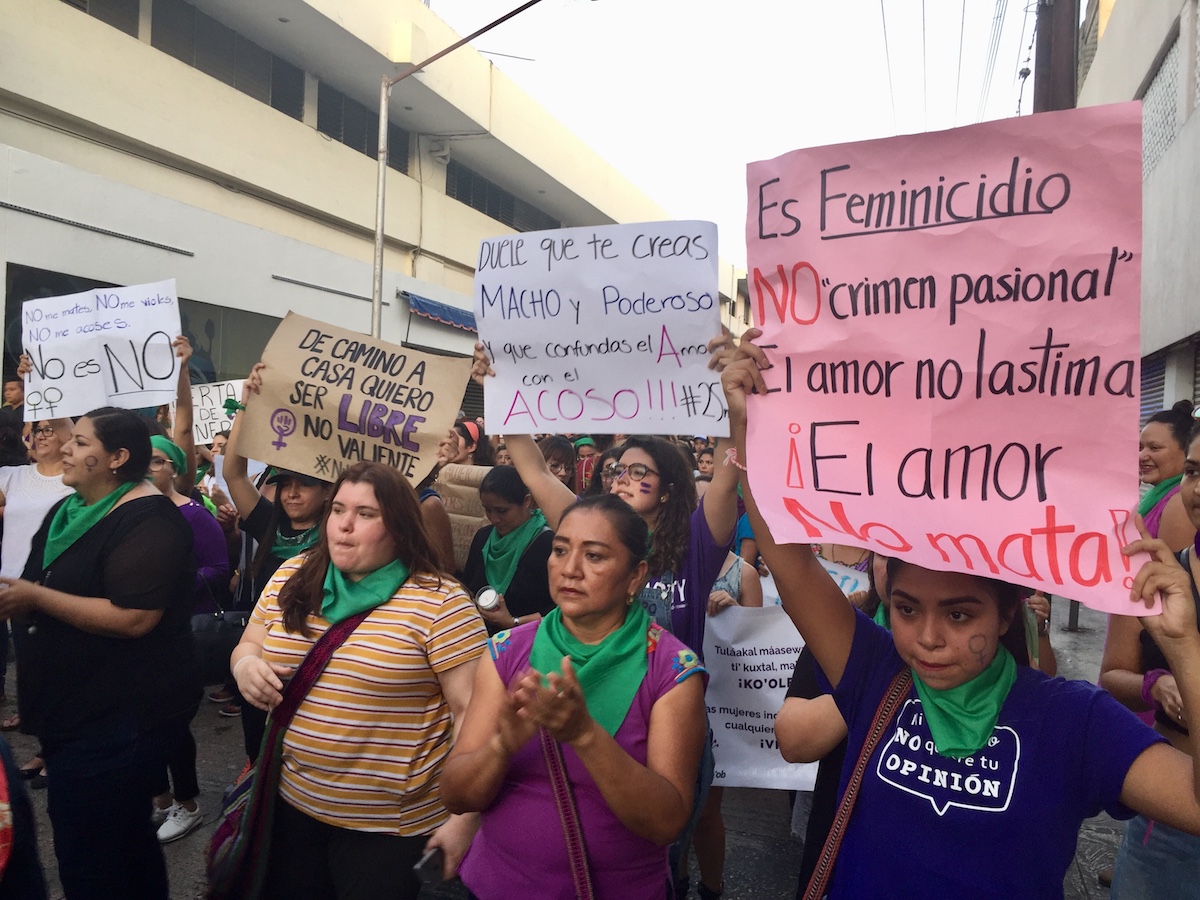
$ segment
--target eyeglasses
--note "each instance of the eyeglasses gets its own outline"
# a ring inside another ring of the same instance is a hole
[[[35,436],[44,436],[48,437],[55,434],[55,428],[51,426],[45,426],[41,427],[36,427],[32,429],[32,434]]]
[[[152,457],[148,467],[151,471],[159,471],[165,466],[169,464],[173,466],[173,463],[168,459],[164,458]]]
[[[627,472],[632,480],[643,480],[648,475],[660,475],[657,471],[650,468],[644,464],[636,463],[628,465],[623,465],[617,462],[609,462],[602,471],[602,477],[609,480],[616,480]]]
[[[564,474],[569,471],[570,467],[567,463],[554,461],[556,462],[548,462],[548,465],[552,473],[558,475]]]

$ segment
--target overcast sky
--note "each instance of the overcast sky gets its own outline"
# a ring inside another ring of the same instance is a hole
[[[1016,114],[1020,89],[1018,70],[1026,64],[1036,16],[1036,0],[741,0],[545,0],[476,41],[476,49],[533,60],[489,56],[502,70],[674,217],[717,221],[723,258],[744,266],[745,164],[799,148],[952,127]],[[429,0],[432,10],[464,35],[521,4],[519,0]],[[1022,114],[1032,106],[1032,76],[1025,87]]]

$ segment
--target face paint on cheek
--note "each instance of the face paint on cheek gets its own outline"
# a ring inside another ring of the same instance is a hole
[[[987,645],[987,639],[985,635],[981,634],[975,634],[969,639],[968,646],[969,650],[974,654],[977,662],[980,666],[984,666],[984,649]]]
[[[639,484],[640,494],[647,494],[651,493],[651,484],[643,482]]]
[[[89,456],[84,459],[85,468],[90,472],[94,470],[97,464],[98,460],[93,456]]]

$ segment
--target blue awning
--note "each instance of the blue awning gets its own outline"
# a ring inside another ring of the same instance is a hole
[[[473,313],[430,299],[405,291],[412,312],[444,324],[459,328],[472,333],[477,333],[476,323]]]

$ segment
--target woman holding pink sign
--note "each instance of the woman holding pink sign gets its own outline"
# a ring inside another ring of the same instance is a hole
[[[1200,834],[1200,784],[1195,757],[1179,751],[1104,692],[1085,682],[1061,681],[1017,664],[1000,640],[1019,611],[1020,596],[1013,586],[975,575],[928,570],[895,558],[888,564],[884,589],[890,604],[890,633],[850,607],[807,543],[784,543],[772,534],[744,478],[744,498],[760,549],[775,578],[781,601],[815,658],[849,729],[848,751],[839,789],[842,805],[805,897],[892,897],[1061,898],[1082,821],[1104,809],[1120,819],[1137,812],[1184,831]],[[1171,664],[1184,704],[1200,709],[1200,634],[1197,630],[1194,580],[1165,545],[1142,530],[1125,552],[1152,555],[1135,577],[1131,597],[1149,603],[1161,596],[1163,613],[1141,620]],[[751,331],[722,377],[739,456],[745,449],[748,393],[767,391],[760,370],[770,365]],[[1200,459],[1189,477],[1200,480]]]

